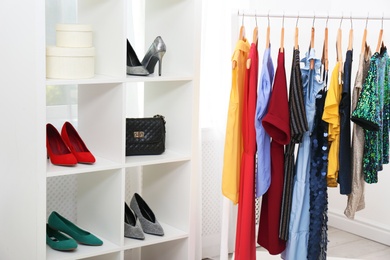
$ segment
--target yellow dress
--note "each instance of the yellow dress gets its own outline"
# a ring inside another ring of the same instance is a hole
[[[222,194],[236,204],[238,203],[239,190],[240,164],[243,151],[242,128],[242,121],[243,99],[247,57],[250,49],[250,45],[247,40],[239,40],[236,45],[232,58],[232,62],[235,62],[236,66],[235,65],[232,71],[232,82],[228,112],[225,142],[223,167],[222,178]]]
[[[327,187],[337,187],[337,182],[339,167],[339,159],[340,137],[340,123],[339,106],[341,99],[342,86],[339,82],[339,67],[340,65],[338,61],[332,73],[331,79],[327,95],[323,114],[322,119],[328,123],[328,139],[330,148],[329,149],[328,159],[327,182]]]

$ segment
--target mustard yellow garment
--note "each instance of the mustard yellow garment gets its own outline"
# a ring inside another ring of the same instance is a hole
[[[242,128],[241,122],[243,106],[243,94],[245,79],[247,58],[250,48],[250,44],[245,40],[239,40],[236,45],[232,58],[232,62],[235,62],[236,66],[235,65],[232,71],[232,82],[228,112],[226,132],[224,153],[224,157],[222,179],[222,192],[224,196],[231,200],[234,204],[238,204],[240,164],[243,151]]]
[[[328,160],[327,183],[327,187],[337,187],[337,182],[339,167],[339,157],[340,135],[340,123],[339,106],[341,98],[342,86],[339,82],[338,76],[339,72],[339,67],[340,65],[338,61],[332,73],[332,74],[328,91],[325,102],[325,105],[323,114],[322,119],[328,123],[328,139],[330,148],[329,149]]]

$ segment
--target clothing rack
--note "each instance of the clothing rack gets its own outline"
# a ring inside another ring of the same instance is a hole
[[[248,17],[253,17],[258,18],[256,17],[273,18],[282,18],[307,19],[311,19],[316,20],[314,19],[339,20],[343,20],[341,19],[350,20],[379,20],[386,21],[390,20],[390,17],[378,16],[370,16],[369,14],[366,16],[360,16],[346,15],[342,14],[342,15],[317,14],[313,13],[312,15],[306,14],[299,14],[301,13],[293,14],[282,14],[278,13],[278,14],[267,12],[269,13],[251,13],[253,12],[247,13],[248,12],[238,10],[237,16]]]

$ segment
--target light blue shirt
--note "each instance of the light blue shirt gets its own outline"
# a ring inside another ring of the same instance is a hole
[[[266,48],[264,54],[262,67],[259,84],[258,83],[257,100],[255,121],[257,150],[257,165],[256,190],[256,197],[262,196],[269,188],[271,181],[271,169],[270,146],[270,137],[263,127],[262,125],[262,121],[268,110],[268,106],[274,77],[274,68],[271,56],[271,46]]]

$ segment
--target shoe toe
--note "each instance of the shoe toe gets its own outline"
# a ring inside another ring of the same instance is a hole
[[[95,162],[96,161],[94,156],[89,152],[78,152],[74,154],[79,164],[80,163],[91,164]]]
[[[75,239],[81,244],[93,246],[101,246],[103,243],[104,242],[92,234],[88,234],[88,235],[81,236],[76,239],[75,237]]]
[[[155,222],[151,222],[145,219],[140,219],[141,224],[142,228],[145,233],[155,235],[162,236],[164,235],[164,231],[162,227],[158,221],[156,220]]]
[[[52,164],[56,165],[69,166],[73,166],[77,164],[77,160],[75,156],[71,153],[67,154],[65,154],[56,156],[54,157],[55,156],[50,157]]]
[[[145,238],[145,236],[143,232],[141,227],[139,225],[137,221],[137,224],[134,226],[132,226],[126,223],[124,223],[124,229],[125,227],[124,233],[125,237],[137,239],[144,240]]]
[[[150,74],[148,70],[145,67],[141,66],[127,66],[127,74],[132,75],[142,76],[146,76]]]

